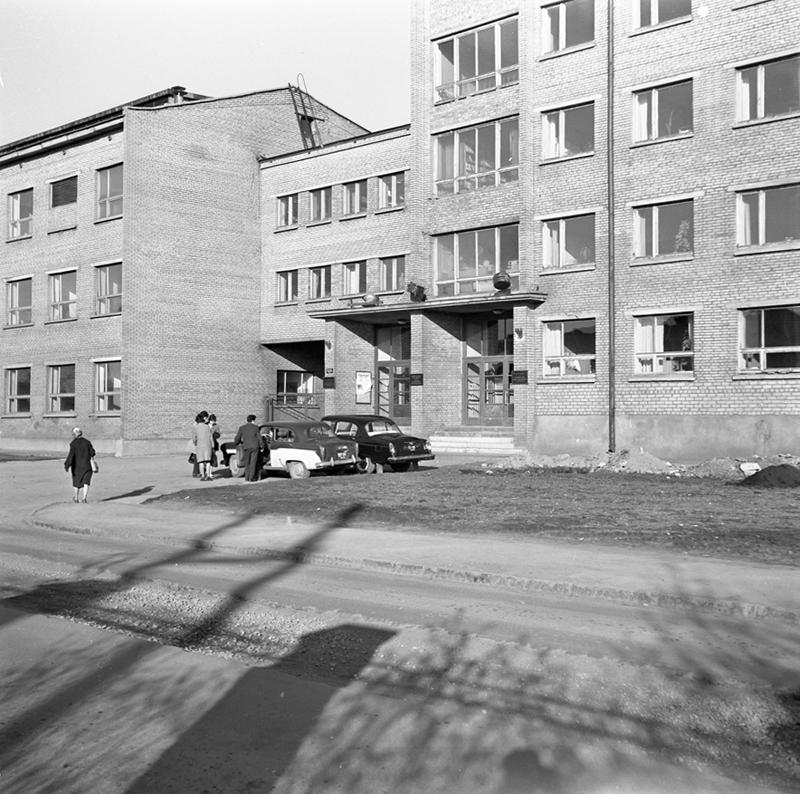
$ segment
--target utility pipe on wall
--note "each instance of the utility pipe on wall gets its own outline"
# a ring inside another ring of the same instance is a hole
[[[608,451],[614,453],[616,446],[616,319],[615,296],[615,209],[614,202],[615,196],[614,179],[614,0],[608,3],[607,30],[607,193],[608,215],[608,376]]]

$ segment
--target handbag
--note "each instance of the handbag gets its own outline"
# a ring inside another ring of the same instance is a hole
[[[196,457],[195,453],[191,453],[188,458],[188,463],[192,464],[196,463]]]
[[[93,458],[92,458],[90,462],[91,464],[91,468],[93,473],[98,473],[100,469],[99,470],[99,465],[97,461]]]

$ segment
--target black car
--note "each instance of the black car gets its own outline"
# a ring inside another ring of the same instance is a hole
[[[396,472],[404,472],[420,461],[436,459],[427,440],[405,434],[394,421],[386,416],[353,414],[337,414],[323,417],[322,421],[328,423],[339,438],[354,441],[358,444],[358,461],[355,468],[361,473],[370,473],[383,470],[383,466],[389,464]]]

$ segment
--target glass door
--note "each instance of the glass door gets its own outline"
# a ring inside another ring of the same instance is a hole
[[[464,422],[470,425],[509,425],[513,423],[513,390],[511,384],[511,374],[513,370],[513,320],[509,318],[464,320]]]
[[[376,380],[377,384],[376,405],[376,413],[390,417],[400,424],[411,424],[410,366],[411,342],[410,326],[381,326],[376,329]]]

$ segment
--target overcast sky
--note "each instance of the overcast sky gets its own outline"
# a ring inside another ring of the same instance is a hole
[[[8,143],[175,85],[209,96],[223,96],[297,84],[301,72],[310,94],[371,131],[409,123],[410,0],[210,0],[0,0],[0,144]]]

